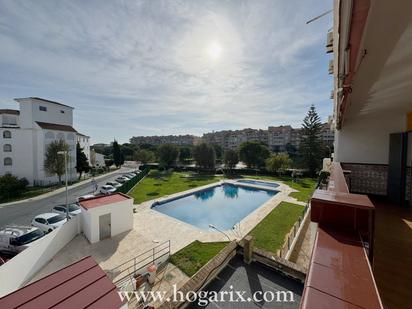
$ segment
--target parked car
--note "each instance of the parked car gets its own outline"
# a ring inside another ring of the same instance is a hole
[[[108,185],[115,187],[113,188],[118,188],[122,186],[123,185],[118,182],[114,181],[110,181],[105,184]]]
[[[132,178],[135,178],[133,177],[137,176],[137,174],[133,172],[128,173],[126,174]]]
[[[120,176],[115,179],[115,180],[120,183],[122,184],[130,180],[128,177]]]
[[[133,173],[137,174],[141,173],[141,170],[134,170]]]
[[[27,248],[36,240],[44,236],[44,232],[37,227],[29,226],[11,226],[0,229],[0,252],[8,254],[16,254],[22,251]]]
[[[135,176],[131,176],[130,174],[124,174],[121,176],[129,179],[129,180]]]
[[[65,215],[63,215],[55,213],[45,213],[37,216],[32,220],[31,225],[37,227],[43,231],[47,233],[52,231],[67,222],[67,219]]]
[[[100,193],[105,194],[111,194],[115,192],[116,192],[116,188],[112,187],[114,186],[108,185],[103,185],[100,190]]]
[[[81,213],[81,209],[76,203],[72,203],[68,205],[69,211],[69,216],[72,217]],[[67,212],[66,205],[59,205],[54,207],[53,206],[52,211],[53,213],[57,213],[59,214],[66,215]]]
[[[84,195],[77,198],[77,202],[81,202],[80,201],[92,198],[93,198],[97,195],[91,194],[86,194],[88,195]]]

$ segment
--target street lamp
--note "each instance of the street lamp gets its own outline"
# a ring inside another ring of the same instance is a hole
[[[213,225],[211,224],[209,224],[209,228],[213,229],[221,233],[228,238],[229,242],[231,241],[230,237],[225,233],[224,232]]]
[[[60,155],[64,155],[65,167],[65,177],[66,195],[66,204],[65,202],[66,208],[66,217],[68,221],[69,219],[69,215],[68,198],[68,165],[67,163],[68,151],[58,151],[57,154]]]

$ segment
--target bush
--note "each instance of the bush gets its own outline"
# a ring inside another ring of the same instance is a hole
[[[26,178],[20,178],[20,179],[8,173],[3,176],[0,176],[0,198],[3,199],[7,199],[18,196],[23,192],[29,183]]]
[[[151,168],[147,168],[142,171],[142,172],[138,174],[130,180],[126,182],[120,187],[116,190],[116,192],[120,192],[125,194],[129,192],[135,185],[149,173],[150,169]]]

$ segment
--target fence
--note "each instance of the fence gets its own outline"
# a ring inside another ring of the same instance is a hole
[[[121,287],[126,284],[128,284],[135,274],[139,274],[144,275],[147,271],[147,267],[152,264],[154,264],[159,268],[165,264],[169,260],[170,254],[170,239],[137,256],[108,271],[108,274],[111,278],[114,283],[117,287]]]
[[[126,194],[142,179],[149,173],[150,169],[151,168],[145,168],[145,169],[141,171],[142,172],[138,174],[130,180],[126,182],[120,187],[116,190],[116,192],[120,192]]]
[[[310,206],[309,201],[304,208],[301,215],[299,217],[291,229],[283,246],[278,252],[278,256],[284,258],[286,258],[287,255],[290,250],[294,240],[298,233],[299,229],[304,222],[303,223],[306,214]]]

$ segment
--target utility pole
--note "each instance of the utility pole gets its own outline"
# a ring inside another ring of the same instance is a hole
[[[60,155],[64,155],[65,169],[65,178],[66,196],[66,204],[65,202],[66,208],[66,217],[68,221],[70,219],[69,215],[68,198],[68,165],[67,163],[68,151],[59,151],[58,154]]]

